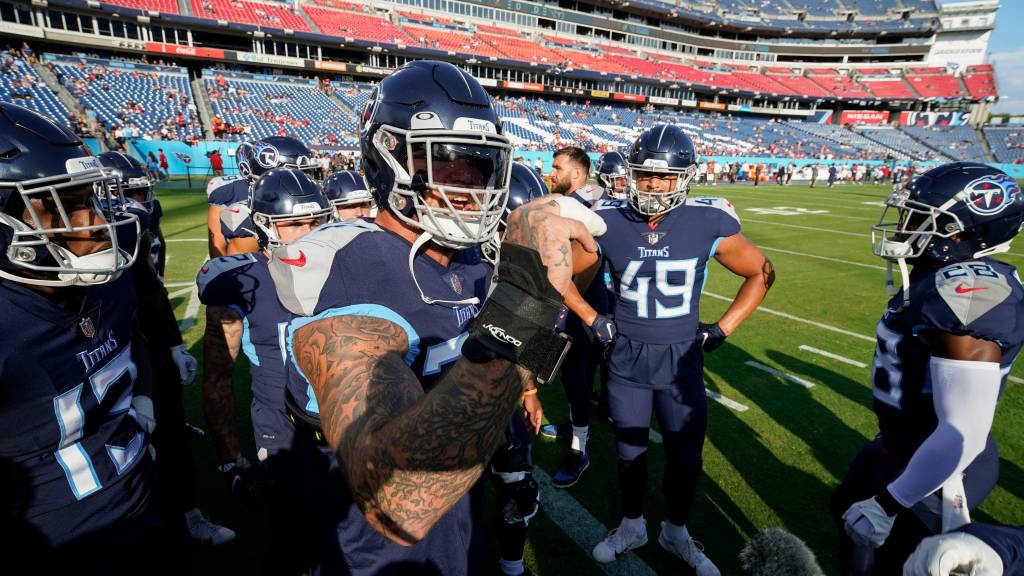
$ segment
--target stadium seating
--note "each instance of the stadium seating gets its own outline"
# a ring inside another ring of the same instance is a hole
[[[929,73],[925,74],[915,73],[905,76],[908,82],[921,98],[930,99],[954,99],[964,97],[956,77],[943,73]],[[922,69],[910,69],[919,73]],[[923,69],[926,70],[937,70],[935,69]]]
[[[510,59],[526,62],[531,62],[554,65],[562,61],[562,57],[558,54],[536,42],[519,38],[507,37],[478,33],[477,37],[494,47]]]
[[[861,85],[875,97],[882,100],[911,100],[917,97],[906,82],[901,78],[860,78]]]
[[[291,10],[287,4],[275,3],[266,3],[243,0],[191,0],[191,7],[194,15],[198,17],[250,24],[258,26],[305,31],[310,30],[303,18]]]
[[[60,124],[67,124],[69,115],[68,110],[43,82],[31,65],[17,54],[4,49],[0,54],[0,101],[11,102],[37,111],[49,117]]]
[[[315,81],[284,78],[255,77],[250,75],[203,70],[203,79],[209,94],[213,113],[228,125],[242,128],[242,133],[226,134],[222,137],[238,140],[291,134],[314,146],[332,144],[354,146],[358,144],[358,130],[355,119],[361,107],[354,109],[356,115],[346,110]],[[353,86],[339,85],[334,88],[335,94],[346,93],[346,98],[355,98],[347,94]]]
[[[306,6],[305,11],[310,18],[320,29],[324,33],[359,40],[395,44],[417,45],[407,34],[394,24],[382,18],[316,7]]]
[[[166,128],[169,132],[168,137],[181,140],[201,139],[203,133],[193,101],[187,70],[175,67],[160,67],[95,58],[54,56],[47,53],[47,58],[64,86],[87,107],[95,112],[99,121],[109,130],[119,126],[134,126],[145,134],[152,134]]]
[[[178,5],[176,0],[101,0],[107,3],[142,10],[155,11],[167,14],[178,14],[179,10]]]
[[[998,162],[1013,163],[1019,164],[1024,163],[1024,126],[1014,126],[1010,127],[991,127],[985,128],[984,133],[993,154]]]
[[[969,96],[974,100],[981,100],[991,98],[997,95],[992,65],[980,65],[968,67],[962,78],[964,84],[967,89]]]
[[[828,92],[832,96],[842,99],[857,100],[871,98],[870,93],[862,86],[847,76],[843,75],[814,75],[809,78],[818,84]]]
[[[928,161],[950,161],[950,157],[933,150],[926,148],[904,131],[892,128],[873,128],[861,127],[857,130],[865,136],[883,145],[903,153],[913,160]]]
[[[984,151],[975,130],[967,126],[935,126],[931,127],[913,126],[906,126],[900,128],[916,138],[926,143],[934,149],[940,150],[958,160],[967,160],[981,162],[985,161]]]
[[[447,29],[406,25],[402,28],[412,41],[412,45],[458,53],[502,58],[505,56],[491,45],[481,41],[472,35]]]

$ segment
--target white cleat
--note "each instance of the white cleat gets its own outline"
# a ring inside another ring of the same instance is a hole
[[[691,567],[695,569],[697,576],[720,576],[720,572],[711,560],[705,555],[702,545],[687,534],[687,538],[680,540],[669,539],[665,529],[665,524],[664,520],[661,524],[661,532],[658,539],[660,545],[667,551],[675,556],[680,558]]]
[[[208,519],[197,509],[186,514],[187,525],[191,538],[201,544],[209,546],[218,546],[233,541],[236,536],[234,531],[226,527],[218,525]]]
[[[624,554],[646,544],[647,540],[646,529],[632,530],[624,526],[623,522],[618,528],[611,530],[605,538],[595,546],[592,552],[594,559],[601,563],[609,563],[615,561]]]

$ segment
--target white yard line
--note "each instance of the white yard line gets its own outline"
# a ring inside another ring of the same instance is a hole
[[[784,227],[836,234],[865,238],[870,238],[871,235],[866,233],[859,233],[843,231],[817,227],[789,224],[774,221],[770,221],[747,218],[743,218],[743,222],[749,222],[760,223]]]
[[[186,332],[194,326],[195,326],[197,322],[196,318],[200,304],[200,300],[198,294],[198,287],[194,286],[191,291],[191,295],[186,310],[184,317],[179,322],[179,328],[182,333]]]
[[[169,243],[184,242],[206,242],[209,240],[206,238],[173,238],[169,239],[165,239],[165,242]]]
[[[749,407],[741,403],[735,401],[724,396],[718,392],[709,389],[705,391],[709,397],[721,404],[738,412],[744,412],[750,409]]]
[[[808,389],[814,388],[815,384],[796,376],[754,361],[745,361],[746,365],[786,380],[800,385]]]
[[[186,282],[177,282],[165,283],[164,286],[166,288],[178,288],[188,286],[194,286],[196,282],[192,281]]]
[[[1014,376],[1008,376],[1008,380],[1015,383],[1024,383],[1024,378],[1022,378]]]
[[[836,258],[805,253],[759,245],[758,247],[763,251],[774,252],[803,257],[816,259],[866,268],[881,270],[886,270],[885,266],[876,265],[852,261]]]
[[[806,345],[800,345],[799,349],[832,359],[861,368],[867,368],[868,364],[817,348]]]
[[[540,487],[544,512],[561,530],[567,536],[590,558],[593,547],[607,535],[608,529],[565,490],[556,488],[551,484],[551,479],[544,470],[538,466],[533,468],[533,475]],[[614,562],[607,564],[597,564],[607,575],[622,575],[653,576],[657,574],[637,554],[626,554]]]
[[[876,342],[876,338],[861,334],[841,328],[807,319],[796,316],[769,308],[762,306],[758,306],[757,311],[782,317],[791,320],[810,325],[836,333],[871,342]],[[728,297],[706,291],[701,295],[729,302],[733,301],[733,297]]]
[[[188,293],[192,291],[193,287],[192,286],[188,286],[175,291],[168,294],[168,298],[171,299],[181,296]]]

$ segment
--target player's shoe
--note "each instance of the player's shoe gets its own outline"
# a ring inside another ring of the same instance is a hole
[[[572,437],[572,426],[570,422],[562,422],[564,423],[552,424],[546,424],[541,427],[540,433],[542,437],[557,439],[567,439]]]
[[[618,528],[611,530],[605,538],[593,548],[592,554],[595,560],[602,563],[608,563],[616,560],[626,553],[642,546],[647,543],[647,536],[645,526],[639,530],[627,528],[624,520]]]
[[[583,473],[589,466],[589,456],[587,452],[573,449],[570,448],[561,466],[556,472],[552,478],[552,484],[558,488],[568,488],[576,484],[580,479]]]
[[[682,560],[696,571],[697,576],[720,576],[720,572],[714,564],[705,554],[701,544],[686,533],[686,538],[679,540],[671,539],[667,534],[664,520],[661,524],[661,532],[658,539],[659,544],[667,551]]]
[[[234,540],[236,536],[234,531],[226,527],[215,524],[204,516],[197,508],[186,514],[187,525],[191,538],[204,545],[215,546],[225,544]]]

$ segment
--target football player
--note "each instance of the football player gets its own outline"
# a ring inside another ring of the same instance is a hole
[[[589,466],[587,445],[594,376],[603,355],[603,347],[614,338],[614,325],[608,317],[608,295],[603,281],[590,282],[582,296],[589,314],[582,318],[574,312],[567,315],[564,329],[574,342],[562,366],[561,379],[569,402],[570,423],[544,426],[544,435],[551,437],[571,437],[570,446],[559,468],[552,477],[552,484],[562,489],[575,485]],[[552,175],[554,193],[568,196],[591,208],[605,198],[605,190],[586,183],[590,173],[590,159],[581,148],[567,147],[554,152]]]
[[[153,221],[156,199],[144,168],[136,159],[120,152],[108,151],[96,158],[118,178],[103,193],[110,194],[118,214],[127,214],[139,221],[141,233],[137,242],[140,256],[131,267],[138,303],[137,317],[140,331],[146,339],[153,376],[152,394],[156,418],[163,425],[153,434],[152,443],[161,455],[156,465],[167,497],[173,501],[168,504],[184,515],[191,537],[202,544],[217,545],[234,540],[234,532],[207,519],[199,509],[195,488],[194,459],[184,413],[182,387],[193,383],[199,364],[186,348],[158,268],[160,239],[158,225],[154,228]],[[118,227],[119,242],[124,245],[136,244],[134,227]]]
[[[208,306],[210,319],[203,340],[207,366],[203,380],[204,412],[211,429],[221,462],[219,469],[225,476],[231,491],[241,499],[251,501],[259,498],[257,486],[266,486],[268,478],[273,485],[269,495],[272,524],[285,531],[277,538],[283,545],[269,557],[283,561],[294,556],[300,541],[296,533],[302,524],[294,515],[299,510],[292,500],[301,488],[295,478],[298,464],[290,449],[295,430],[284,407],[285,358],[282,346],[283,331],[292,316],[279,304],[268,270],[271,250],[289,243],[332,219],[332,210],[319,185],[298,169],[276,168],[265,172],[253,185],[251,203],[253,235],[259,242],[260,252],[221,257],[205,262],[196,277],[200,300]],[[241,454],[235,421],[235,403],[232,373],[239,349],[247,356],[250,368],[252,396],[251,417],[260,470],[250,469],[249,461]]]
[[[621,200],[626,199],[626,184],[628,177],[625,155],[618,151],[605,152],[599,159],[595,169],[598,180],[608,196],[612,198]]]
[[[695,152],[690,138],[675,125],[657,125],[638,135],[627,157],[628,172],[627,201],[603,201],[595,211],[608,225],[600,246],[616,287],[616,334],[608,356],[609,378],[607,388],[610,412],[616,432],[623,520],[592,552],[599,562],[609,562],[648,541],[643,511],[647,482],[646,453],[651,416],[658,416],[666,459],[663,483],[667,514],[658,539],[662,547],[694,568],[699,576],[720,574],[686,527],[702,465],[702,453],[707,421],[706,395],[703,380],[703,354],[717,348],[759,305],[774,281],[774,269],[758,248],[740,233],[740,223],[730,202],[720,198],[688,198],[688,186],[695,173]],[[699,324],[699,298],[712,256],[727,269],[746,279],[726,313],[714,324]]]
[[[222,222],[227,210],[230,221],[241,222],[248,214],[238,214],[239,205],[247,205],[249,201],[251,184],[265,172],[276,167],[292,168],[312,172],[317,166],[308,147],[296,138],[289,136],[272,136],[244,143],[237,148],[235,155],[239,171],[239,176],[224,176],[212,179],[207,185],[208,203],[208,228],[210,236],[210,257],[259,251],[258,243],[254,237],[241,235],[234,238],[230,232],[226,237]],[[239,225],[228,226],[228,230],[240,230]]]
[[[117,176],[98,162],[75,135],[38,114],[12,104],[0,103],[0,278],[0,323],[6,328],[0,336],[0,390],[0,416],[4,424],[0,437],[1,482],[7,503],[4,521],[5,548],[33,561],[33,569],[45,573],[126,573],[136,571],[141,557],[172,569],[178,568],[185,527],[179,516],[172,529],[159,509],[148,438],[155,428],[146,351],[133,329],[136,301],[130,269],[137,255],[137,246],[118,243],[119,229],[132,229],[131,241],[138,239],[139,219],[127,214],[118,216],[109,186],[117,187]]]
[[[585,248],[597,250],[583,223],[561,217],[557,205],[528,205],[511,214],[496,281],[486,302],[492,270],[479,259],[476,246],[493,236],[505,208],[512,150],[488,95],[472,76],[447,62],[415,61],[405,65],[377,84],[362,115],[360,139],[366,178],[380,211],[374,223],[362,220],[326,225],[275,252],[269,268],[283,306],[299,316],[289,324],[285,340],[291,365],[286,402],[296,421],[296,447],[303,450],[310,509],[330,515],[323,537],[334,545],[318,554],[319,571],[357,574],[480,573],[479,556],[470,551],[476,526],[468,494],[505,438],[504,430],[523,395],[551,377],[565,348],[565,339],[553,331],[561,309],[560,294],[571,280],[570,237],[578,237]]]
[[[335,207],[337,221],[345,221],[356,218],[374,218],[377,212],[377,208],[361,174],[355,171],[335,171],[324,182],[324,192],[331,204]]]
[[[940,166],[908,181],[889,196],[880,223],[873,228],[875,254],[890,262],[890,285],[893,267],[899,268],[903,283],[876,327],[877,343],[874,360],[873,401],[880,434],[859,452],[832,498],[832,514],[841,530],[843,566],[873,564],[877,574],[897,573],[921,539],[957,528],[969,521],[968,511],[980,505],[997,482],[999,463],[991,428],[998,396],[1024,338],[1024,292],[1015,268],[989,257],[1007,250],[1024,222],[1024,196],[1016,181],[997,169],[981,164],[962,162]]]

